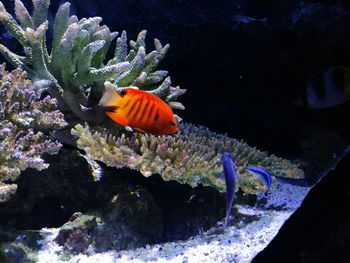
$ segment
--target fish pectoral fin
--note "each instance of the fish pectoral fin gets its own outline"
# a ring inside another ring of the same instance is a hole
[[[107,111],[106,114],[108,116],[114,121],[121,125],[126,126],[128,126],[128,120],[122,115],[117,111]]]

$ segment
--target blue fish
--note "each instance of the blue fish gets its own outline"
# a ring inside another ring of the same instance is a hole
[[[268,196],[272,182],[272,177],[270,173],[265,169],[260,167],[252,166],[245,167],[250,173],[258,178],[266,185],[267,189],[265,193],[265,196]]]
[[[221,159],[223,167],[224,177],[225,175],[226,191],[226,219],[224,225],[225,229],[226,228],[228,223],[229,217],[233,202],[235,194],[236,186],[237,175],[233,160],[231,154],[228,152],[224,152],[222,155]]]

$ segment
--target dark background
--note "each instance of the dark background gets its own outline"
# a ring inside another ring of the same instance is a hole
[[[103,22],[112,30],[120,32],[125,29],[130,39],[135,39],[138,32],[144,29],[148,30],[148,52],[153,48],[152,39],[157,38],[171,45],[168,55],[159,68],[169,70],[173,84],[188,90],[180,100],[186,107],[185,111],[176,113],[186,121],[205,125],[218,132],[226,133],[232,137],[239,138],[260,149],[293,159],[302,156],[301,144],[310,136],[305,131],[306,127],[315,127],[338,132],[342,137],[350,137],[350,103],[329,109],[315,110],[294,106],[295,102],[303,99],[307,80],[314,74],[325,68],[333,66],[350,66],[350,1],[339,1],[246,0],[228,1],[171,0],[167,1],[153,0],[128,0],[122,1],[110,0],[72,1],[72,12],[79,17],[99,16],[103,17]],[[348,177],[350,174],[349,155],[335,171],[329,174],[311,192],[301,207],[284,226],[277,237],[265,251],[257,257],[256,262],[350,262],[350,189]],[[11,45],[13,50],[19,49],[0,26],[1,41]],[[52,1],[50,19],[62,1]],[[3,1],[8,10],[13,10],[13,1]]]

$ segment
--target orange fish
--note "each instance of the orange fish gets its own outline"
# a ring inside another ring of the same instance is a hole
[[[105,93],[100,101],[100,105],[106,109],[106,113],[112,120],[121,125],[131,127],[131,128],[156,135],[162,135],[173,134],[178,132],[177,122],[171,109],[165,102],[156,96],[147,92],[130,87],[123,89],[119,94],[111,84],[107,84]]]

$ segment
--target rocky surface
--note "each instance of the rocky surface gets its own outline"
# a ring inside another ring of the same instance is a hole
[[[60,227],[54,242],[63,247],[67,253],[75,254],[91,250],[100,251],[129,249],[160,242],[187,238],[210,227],[224,215],[224,195],[210,188],[199,187],[195,189],[172,182],[165,183],[160,177],[154,176],[146,178],[136,172],[127,169],[119,170],[103,167],[103,175],[101,181],[94,181],[88,162],[75,149],[64,149],[56,156],[47,156],[46,161],[51,164],[48,169],[40,172],[33,170],[28,170],[22,174],[18,182],[19,190],[9,202],[0,204],[1,218],[1,228],[0,242],[3,246],[0,254],[9,262],[15,258],[30,260],[37,255],[36,243],[28,243],[32,238],[34,232],[37,236],[43,227]]]
[[[191,193],[190,189],[174,183],[171,187],[162,181],[150,178],[143,182],[144,178],[131,175],[127,181],[138,186],[126,186],[117,174],[107,175],[111,172],[106,169],[105,178],[100,182],[94,182],[95,188],[90,193],[92,198],[97,199],[95,209],[90,205],[88,210],[82,213],[75,213],[67,220],[68,222],[57,228],[47,228],[19,231],[13,228],[16,221],[10,221],[10,225],[2,224],[0,258],[5,262],[64,262],[93,262],[100,260],[115,262],[164,261],[181,262],[199,259],[203,262],[210,262],[215,258],[223,261],[232,260],[240,262],[249,262],[263,249],[269,244],[284,223],[301,204],[311,187],[306,186],[304,181],[293,181],[285,179],[278,179],[275,189],[267,199],[261,195],[256,200],[238,196],[230,225],[227,229],[222,229],[224,203],[221,197],[208,189],[194,189],[186,202],[181,201],[187,193]],[[71,150],[70,156],[82,161],[75,150]],[[168,198],[167,194],[172,194],[175,188],[179,195]],[[41,196],[48,196],[50,192],[41,191]],[[90,176],[85,162],[85,176]],[[35,224],[42,223],[44,227],[46,222],[37,220]],[[156,190],[162,184],[163,191]],[[3,211],[4,216],[10,209]],[[60,213],[53,215],[58,217]],[[20,190],[16,195],[21,194]],[[55,167],[55,162],[51,166]],[[215,202],[210,202],[214,198]]]
[[[37,242],[41,245],[39,249],[34,247],[27,248],[27,253],[19,254],[28,261],[33,260],[40,262],[61,262],[66,259],[70,262],[142,262],[147,261],[168,262],[191,262],[195,260],[202,262],[211,262],[215,259],[221,262],[227,261],[250,262],[254,256],[266,246],[276,234],[285,221],[301,203],[308,191],[309,187],[293,186],[283,180],[278,180],[276,190],[271,195],[270,201],[265,204],[258,202],[256,206],[238,205],[228,229],[223,229],[223,221],[218,222],[206,231],[201,230],[198,234],[186,240],[162,243],[151,245],[145,239],[137,240],[140,234],[150,227],[152,236],[160,234],[159,221],[152,227],[152,221],[146,219],[142,221],[144,228],[138,226],[137,230],[128,237],[134,242],[129,242],[127,247],[123,247],[119,235],[123,234],[130,224],[123,225],[123,220],[114,220],[116,214],[121,214],[120,209],[110,210],[99,217],[92,215],[75,214],[69,221],[61,227],[56,229],[43,229],[39,232],[41,236]],[[9,262],[14,257],[14,253],[8,252],[15,242],[12,242],[3,252],[3,258]],[[288,196],[283,201],[275,203],[274,200],[280,200],[280,196]],[[22,241],[17,246],[23,247]],[[153,209],[148,209],[151,214]],[[122,250],[129,247],[129,250]]]

